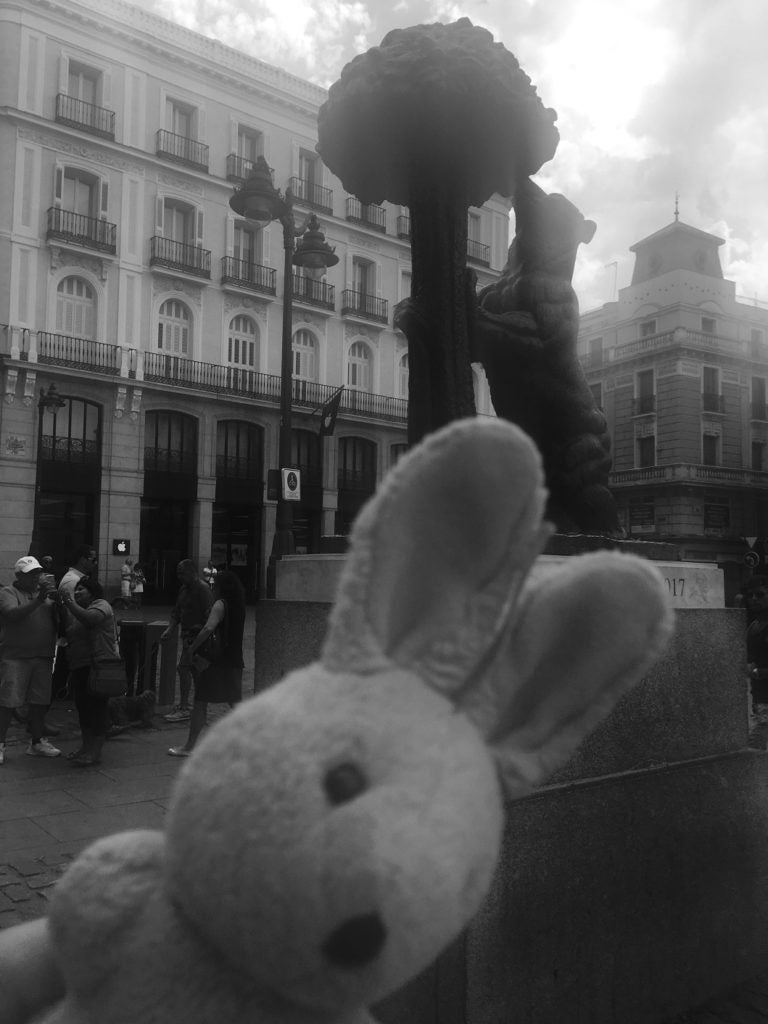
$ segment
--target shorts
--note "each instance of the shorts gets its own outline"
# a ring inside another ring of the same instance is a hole
[[[29,658],[27,659],[5,659],[0,664],[0,707],[17,708],[26,703],[38,705],[48,705],[51,699],[52,667],[52,658]]]

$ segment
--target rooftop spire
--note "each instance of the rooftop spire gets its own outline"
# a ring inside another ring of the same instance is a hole
[[[679,198],[679,194],[676,190],[675,195],[675,203],[674,216],[675,222],[679,222],[679,210],[678,206]]]

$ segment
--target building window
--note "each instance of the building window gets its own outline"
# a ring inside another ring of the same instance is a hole
[[[644,338],[652,336],[657,333],[657,323],[656,319],[650,319],[642,322],[639,325],[639,334],[640,338]]]
[[[164,302],[159,310],[157,344],[158,350],[171,354],[187,357],[191,354],[191,319],[189,310],[181,301],[170,299]]]
[[[162,206],[161,222],[158,226],[163,237],[183,244],[194,245],[196,241],[196,229],[197,225],[196,210],[186,204],[169,199],[165,199]]]
[[[234,230],[233,254],[234,258],[249,266],[259,264],[261,260],[261,252],[262,232],[240,224],[236,224]]]
[[[761,377],[752,377],[751,382],[751,417],[755,419],[767,420],[768,416],[766,409],[766,379]]]
[[[716,332],[716,322],[714,318],[706,317],[702,317],[701,322],[701,329],[703,334],[714,335]]]
[[[375,291],[375,266],[369,261],[355,257],[353,260],[353,276],[352,283],[354,291],[361,295],[372,295]]]
[[[589,385],[590,390],[595,404],[598,409],[603,409],[603,386],[601,382],[598,382],[593,384]]]
[[[78,169],[68,167],[64,168],[60,196],[55,197],[61,202],[61,206],[65,211],[92,218],[97,218],[100,212],[99,205],[99,180],[93,175]]]
[[[84,280],[77,277],[67,277],[60,282],[57,289],[56,324],[56,333],[91,340],[95,340],[96,304],[92,287]]]
[[[751,446],[751,470],[759,472],[764,471],[765,467],[764,459],[765,445],[763,441],[752,441]]]
[[[178,136],[190,139],[194,138],[196,115],[195,107],[168,98],[166,105],[166,126],[169,131]]]
[[[407,352],[400,357],[398,367],[397,392],[397,397],[404,398],[408,398],[409,388],[409,357]]]
[[[718,503],[706,503],[703,505],[704,529],[719,531],[730,529],[730,508],[728,504]]]
[[[655,389],[654,370],[650,369],[636,373],[636,389],[635,414],[645,414],[655,412]]]
[[[88,104],[95,105],[99,104],[99,86],[101,77],[99,72],[86,66],[70,61],[68,73],[68,96]]]
[[[51,416],[43,418],[43,431],[40,444],[41,460],[48,462],[100,466],[101,462],[101,443],[102,415],[100,406],[88,401],[74,398],[67,398],[64,405]]]
[[[263,429],[253,424],[241,421],[223,421],[218,424],[217,437],[216,476],[220,478],[260,481],[262,477]]]
[[[369,347],[363,342],[354,342],[349,349],[347,372],[347,385],[350,389],[367,392],[371,391],[372,376],[371,371],[371,353]]]
[[[298,379],[309,381],[317,381],[317,343],[313,335],[307,330],[302,329],[296,332],[293,339],[293,376]]]
[[[722,399],[720,393],[720,373],[718,368],[705,366],[702,370],[702,406],[704,411],[722,412]]]
[[[145,430],[145,470],[166,473],[196,473],[197,463],[197,424],[194,418],[181,413],[168,411],[150,411],[146,413]]]
[[[637,468],[645,468],[655,466],[656,462],[656,451],[655,446],[656,440],[655,435],[649,435],[637,438]]]
[[[702,461],[703,465],[716,466],[720,464],[720,439],[719,435],[708,433],[702,434]]]
[[[762,345],[764,340],[764,334],[763,330],[755,328],[750,328],[750,340],[753,345]]]
[[[600,365],[603,361],[603,337],[598,337],[589,340],[589,356],[588,356],[590,365]]]
[[[263,136],[261,132],[242,126],[238,126],[237,149],[237,156],[246,163],[245,171],[251,169],[246,165],[251,165],[255,164],[259,156],[263,156]]]
[[[227,359],[230,365],[251,369],[255,369],[259,364],[258,345],[258,332],[256,324],[252,318],[243,315],[233,318],[229,326],[228,347]]]
[[[412,271],[402,271],[400,279],[400,294],[399,299],[401,301],[410,297],[412,288]]]

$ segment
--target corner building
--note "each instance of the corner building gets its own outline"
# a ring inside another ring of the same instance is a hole
[[[726,569],[726,593],[738,591],[750,539],[759,552],[768,535],[768,307],[736,296],[734,282],[724,279],[718,251],[725,240],[679,221],[677,213],[672,223],[630,247],[636,258],[631,285],[619,291],[618,300],[581,315],[578,352],[598,404],[605,410],[613,443],[613,469],[609,479],[627,535],[640,539],[669,541],[677,545],[682,559],[718,562]]]
[[[361,204],[324,168],[315,151],[317,114],[326,91],[288,73],[117,0],[0,0],[0,480],[3,486],[0,570],[7,577],[20,553],[52,554],[62,571],[76,543],[94,543],[100,554],[99,574],[113,592],[119,580],[118,540],[125,540],[148,578],[147,599],[168,600],[175,590],[175,564],[183,555],[232,567],[242,578],[250,599],[260,595],[274,530],[275,498],[266,487],[268,469],[278,467],[284,236],[279,222],[262,228],[233,214],[228,201],[259,155],[267,158],[276,187],[293,191],[298,226],[314,211],[340,262],[320,279],[296,269],[293,281],[293,464],[301,470],[302,496],[294,511],[297,551],[320,551],[325,537],[347,533],[359,508],[406,446],[408,358],[406,338],[392,327],[393,308],[410,290],[409,216],[405,207]],[[467,260],[484,286],[496,276],[507,258],[509,202],[497,197],[469,213]],[[341,385],[345,386],[334,435],[319,439],[320,408]],[[476,373],[478,411],[491,412],[486,382]]]

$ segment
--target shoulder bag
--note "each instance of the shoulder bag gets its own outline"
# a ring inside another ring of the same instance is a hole
[[[124,695],[127,688],[127,679],[125,663],[121,657],[107,656],[97,657],[93,651],[93,642],[89,635],[92,650],[91,659],[91,665],[87,684],[89,692],[93,695],[110,698]]]

